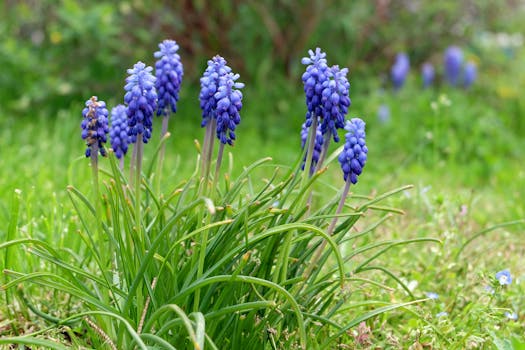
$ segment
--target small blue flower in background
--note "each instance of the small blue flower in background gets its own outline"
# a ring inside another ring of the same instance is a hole
[[[111,125],[109,131],[110,139],[112,148],[117,158],[120,159],[127,153],[129,140],[128,129],[128,123],[126,111],[126,107],[120,104],[111,109]]]
[[[506,269],[496,273],[496,279],[499,281],[500,285],[510,285],[512,282],[512,277],[510,271],[507,269]]]
[[[320,125],[318,125],[316,132],[314,150],[312,156],[312,162],[311,171],[313,172],[319,160],[324,140]],[[308,137],[309,131],[309,127],[307,127],[306,122],[302,124],[301,137],[301,148],[304,149]],[[304,170],[306,159],[306,154],[303,160],[302,170]]]
[[[378,119],[380,123],[384,124],[390,121],[390,108],[385,104],[381,104],[378,109],[377,116]]]
[[[410,63],[408,55],[404,53],[400,53],[396,55],[396,59],[391,69],[391,79],[395,89],[398,90],[403,86],[409,71],[410,67]]]
[[[469,61],[470,62],[467,62],[464,68],[463,77],[463,85],[465,88],[469,88],[475,81],[477,77],[477,67],[474,63]]]
[[[156,79],[155,86],[157,91],[158,97],[157,115],[168,115],[170,111],[172,112],[176,112],[176,104],[179,98],[179,92],[184,72],[180,57],[177,53],[179,47],[175,40],[165,40],[159,44],[160,51],[154,52],[154,57],[158,59],[155,64],[155,71]]]
[[[431,299],[436,300],[440,297],[439,296],[437,293],[433,292],[428,292],[427,291],[426,296]]]
[[[151,136],[152,128],[152,119],[157,103],[157,94],[155,88],[155,83],[156,79],[151,73],[153,68],[139,61],[133,68],[127,70],[129,75],[126,79],[124,102],[128,105],[126,111],[128,118],[129,134],[131,138],[131,143],[135,143],[137,139],[137,135],[142,135],[143,142],[147,143]]]
[[[107,134],[109,130],[108,123],[108,111],[104,101],[98,101],[97,97],[94,96],[85,102],[85,107],[82,112],[83,118],[84,118],[81,123],[82,132],[81,136],[86,142],[87,147],[85,153],[86,157],[90,157],[92,155],[97,155],[92,153],[94,151],[101,154],[102,156],[106,156],[106,152],[104,148],[104,144],[107,140]]]
[[[358,175],[360,175],[366,162],[368,150],[365,141],[366,134],[365,133],[365,124],[360,118],[352,118],[351,120],[346,122],[345,128],[348,132],[345,136],[346,141],[343,149],[338,158],[339,161],[344,174],[344,180],[347,181],[349,180],[352,184],[356,184]]]
[[[208,61],[208,66],[200,80],[201,85],[201,89],[199,97],[202,111],[202,127],[206,126],[214,118],[217,123],[217,127],[216,131],[218,139],[224,144],[232,144],[235,139],[235,128],[240,122],[240,111],[242,107],[242,93],[239,89],[243,88],[245,84],[235,81],[239,78],[239,74],[233,74],[225,59],[217,55],[213,59]]]
[[[459,47],[455,46],[451,46],[446,49],[444,56],[444,72],[446,81],[450,84],[454,86],[458,84],[460,78],[461,72],[461,68],[463,60],[463,55],[462,51]]]
[[[423,86],[425,88],[429,87],[433,83],[435,76],[435,72],[434,68],[432,64],[428,62],[423,64],[421,72],[422,76]]]
[[[327,74],[329,78],[322,83],[323,89],[321,95],[322,109],[321,113],[323,118],[321,125],[321,130],[323,135],[329,133],[332,135],[335,142],[339,141],[337,130],[345,127],[345,117],[348,112],[348,109],[351,103],[349,92],[350,85],[347,79],[348,68],[340,69],[337,65],[330,67]]]
[[[437,313],[436,316],[437,318],[444,317],[448,316],[449,315],[448,312],[444,311]]]
[[[228,73],[218,81],[220,84],[217,91],[214,96],[217,101],[216,113],[217,117],[217,137],[221,143],[232,145],[236,137],[235,134],[235,128],[240,122],[240,111],[242,107],[242,93],[239,89],[243,88],[245,84],[235,81],[239,78],[239,74]]]
[[[326,57],[326,53],[322,52],[320,48],[316,48],[315,53],[312,49],[308,51],[310,57],[305,57],[301,59],[302,64],[307,65],[306,71],[302,76],[306,98],[307,111],[306,116],[306,126],[310,127],[313,117],[321,116],[323,84],[328,79],[329,73]]]
[[[484,287],[484,290],[489,294],[494,294],[495,292],[494,288],[491,286],[488,285]]]
[[[510,311],[509,313],[508,311],[504,313],[505,317],[509,319],[514,321],[518,320],[518,314],[515,312],[510,313]]]

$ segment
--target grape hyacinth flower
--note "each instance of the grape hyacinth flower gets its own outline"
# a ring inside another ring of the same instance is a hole
[[[456,86],[459,81],[461,71],[461,67],[463,60],[463,55],[462,51],[459,47],[455,46],[449,46],[445,52],[444,57],[444,72],[446,81],[451,85]]]
[[[155,64],[155,72],[156,78],[155,87],[157,91],[158,98],[157,115],[169,116],[170,111],[174,113],[176,112],[176,105],[179,98],[179,93],[184,72],[180,57],[177,53],[179,47],[175,40],[164,40],[159,46],[160,50],[154,53],[154,57],[158,59]]]
[[[512,277],[510,271],[507,269],[497,272],[495,276],[498,281],[500,285],[510,285],[512,282]]]
[[[464,68],[463,77],[463,84],[464,88],[468,89],[474,82],[476,80],[477,74],[477,69],[476,65],[472,62],[468,61],[470,62],[467,62]]]
[[[221,143],[232,145],[236,137],[235,132],[236,127],[240,122],[240,111],[242,107],[242,93],[239,89],[243,88],[245,84],[235,81],[240,77],[239,74],[234,74],[230,72],[220,79],[220,84],[214,96],[217,102],[216,109],[217,127],[216,134]]]
[[[404,53],[400,53],[396,55],[396,59],[391,69],[391,79],[394,86],[395,90],[399,90],[403,86],[409,71],[410,67],[410,63],[408,55]]]
[[[345,129],[349,132],[345,135],[346,141],[343,149],[338,158],[344,174],[345,185],[334,217],[331,222],[326,232],[330,235],[332,234],[336,225],[338,219],[337,215],[341,213],[348,195],[351,183],[356,184],[358,175],[360,175],[365,164],[367,157],[368,150],[365,141],[365,123],[359,118],[353,118],[346,123]],[[323,240],[321,244],[317,249],[312,259],[305,275],[309,275],[315,265],[326,245],[327,241]]]
[[[128,117],[129,133],[132,143],[136,143],[139,135],[141,136],[144,143],[147,143],[151,136],[152,126],[152,119],[157,103],[157,94],[155,88],[155,83],[156,79],[151,73],[153,68],[139,61],[133,68],[127,70],[129,75],[126,79],[124,102],[128,105],[126,111]]]
[[[202,120],[201,127],[206,127],[206,134],[203,147],[203,173],[207,177],[213,151],[213,134],[215,133],[220,142],[220,147],[217,161],[216,176],[219,170],[225,143],[233,146],[233,142],[236,138],[235,131],[236,127],[240,122],[240,111],[242,107],[242,93],[239,89],[243,88],[244,84],[236,81],[240,75],[234,74],[224,58],[218,55],[208,61],[208,65],[200,81],[201,85],[201,89],[199,97],[202,111]]]
[[[111,123],[109,131],[110,139],[112,148],[115,154],[118,159],[122,159],[127,152],[128,148],[129,139],[128,130],[128,123],[126,111],[126,106],[120,104],[111,109]]]
[[[106,152],[104,146],[107,140],[107,134],[109,130],[108,125],[108,111],[104,101],[98,101],[97,97],[94,96],[85,102],[85,107],[82,112],[83,118],[84,118],[81,123],[82,132],[81,136],[86,142],[87,147],[85,153],[86,157],[96,158],[96,157],[99,152],[102,156],[106,156]]]
[[[315,53],[312,49],[308,51],[310,57],[305,57],[301,59],[302,64],[307,65],[306,71],[302,76],[306,98],[307,111],[306,116],[306,126],[311,127],[313,119],[321,116],[323,85],[328,78],[329,72],[326,57],[326,53],[322,52],[320,48],[316,48]]]
[[[347,122],[345,128],[349,132],[345,135],[346,141],[343,151],[340,154],[338,158],[342,168],[345,181],[349,181],[353,184],[357,184],[357,178],[361,173],[366,162],[368,150],[365,141],[365,124],[360,118],[354,118]]]
[[[435,72],[434,68],[432,64],[427,62],[423,64],[421,72],[423,84],[423,87],[426,88],[432,85],[433,82],[435,77]]]
[[[159,46],[160,50],[154,53],[154,57],[158,59],[155,64],[155,73],[156,77],[155,86],[158,95],[157,116],[163,115],[160,137],[163,139],[168,137],[168,125],[170,113],[176,113],[176,105],[179,99],[179,93],[184,72],[180,57],[177,53],[179,47],[174,40],[164,40]],[[160,175],[162,168],[165,152],[165,144],[163,141],[159,153],[157,165],[157,186],[160,192]]]
[[[348,68],[339,69],[337,65],[331,67],[328,71],[328,79],[324,81],[321,100],[322,104],[322,115],[321,130],[323,135],[328,135],[328,139],[332,135],[335,142],[339,142],[339,137],[337,133],[337,129],[345,128],[345,117],[348,112],[348,109],[351,103],[349,92],[350,85],[347,79]]]

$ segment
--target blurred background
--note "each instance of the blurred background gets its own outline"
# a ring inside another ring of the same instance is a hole
[[[84,101],[95,94],[111,107],[123,100],[126,70],[139,60],[154,66],[153,54],[163,39],[177,40],[185,72],[177,114],[173,117],[171,147],[183,158],[189,148],[194,155],[193,140],[202,138],[198,101],[199,81],[208,59],[217,54],[223,55],[244,84],[244,104],[236,149],[242,162],[254,160],[269,154],[285,164],[296,159],[300,145],[299,131],[306,111],[301,76],[305,68],[300,62],[310,48],[321,47],[327,54],[328,63],[348,67],[352,104],[348,117],[358,116],[366,120],[371,152],[367,171],[376,183],[389,183],[400,173],[439,175],[469,186],[500,180],[504,182],[517,175],[523,182],[521,167],[525,129],[524,113],[525,67],[524,63],[525,1],[519,0],[360,0],[356,1],[342,0],[198,0],[162,1],[4,0],[0,8],[0,100],[1,154],[17,152],[32,160],[47,147],[43,139],[48,139],[50,151],[59,159],[69,161],[82,155],[84,146],[80,139],[79,125]],[[460,48],[464,64],[468,62],[475,70],[472,81],[451,86],[444,78],[444,52],[450,45]],[[400,85],[392,80],[399,53],[408,56],[409,65]],[[434,76],[431,83],[424,87],[422,73],[425,64],[433,66]],[[57,170],[51,177],[61,185],[69,180]],[[25,143],[23,149],[13,150],[8,147]],[[32,174],[33,165],[19,170]],[[54,133],[54,140],[45,129],[47,124]]]

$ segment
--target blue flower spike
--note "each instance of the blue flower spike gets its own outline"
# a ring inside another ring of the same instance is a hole
[[[465,64],[463,75],[463,85],[465,89],[466,89],[470,88],[475,81],[477,77],[477,68],[476,64],[470,61]]]
[[[345,127],[345,117],[351,104],[349,93],[350,85],[347,78],[348,68],[341,69],[336,65],[328,69],[328,79],[324,81],[321,100],[322,104],[322,115],[321,130],[323,135],[331,135],[335,142],[339,142],[339,138],[337,130]]]
[[[180,56],[177,52],[179,49],[179,45],[173,40],[164,40],[159,46],[160,50],[154,53],[154,57],[158,59],[155,64],[155,73],[156,77],[155,86],[158,96],[157,116],[158,115],[168,116],[171,112],[175,113],[177,109],[176,105],[179,99],[179,93],[184,73],[183,66],[181,62]]]
[[[320,117],[322,114],[322,96],[324,83],[328,80],[329,74],[329,68],[327,64],[326,55],[320,48],[316,48],[315,53],[312,49],[308,51],[310,57],[305,57],[301,59],[302,64],[307,65],[306,71],[302,76],[306,98],[307,111],[306,116],[306,126],[310,127],[314,118]]]
[[[451,46],[446,49],[444,56],[444,70],[445,78],[450,85],[456,86],[460,80],[462,61],[463,63],[463,52],[459,47],[455,46]]]
[[[359,118],[354,118],[346,122],[345,129],[347,132],[345,136],[346,140],[344,147],[338,158],[344,175],[344,180],[348,182],[349,180],[352,184],[356,184],[358,180],[358,176],[361,174],[367,160],[368,149],[365,140],[366,135],[365,132],[365,123]]]
[[[396,55],[396,59],[391,69],[391,77],[393,85],[395,90],[399,90],[404,84],[410,69],[410,61],[408,55],[405,53],[400,53]]]
[[[118,159],[122,159],[126,155],[128,148],[129,139],[128,130],[128,123],[126,111],[126,106],[120,104],[111,109],[111,123],[109,131],[111,146],[115,154]]]
[[[236,138],[235,130],[241,120],[240,113],[242,106],[243,93],[239,90],[245,87],[243,83],[236,81],[240,78],[239,74],[234,74],[223,57],[217,55],[207,62],[208,65],[200,80],[201,90],[199,95],[200,105],[202,112],[202,118],[201,127],[206,127],[206,134],[204,140],[202,151],[202,175],[207,180],[209,173],[209,168],[213,151],[213,134],[215,133],[220,142],[220,146],[217,158],[216,169],[215,175],[217,179],[221,162],[225,143],[232,146]]]
[[[102,156],[106,156],[106,152],[104,145],[107,140],[107,133],[109,132],[108,121],[108,111],[104,101],[99,101],[97,97],[94,96],[85,102],[85,107],[82,112],[83,118],[81,124],[82,132],[81,136],[86,142],[87,147],[85,153],[86,157],[96,156],[99,152]]]
[[[151,137],[152,127],[152,118],[157,105],[157,95],[155,87],[156,78],[151,73],[153,68],[139,61],[133,68],[127,70],[129,75],[126,79],[126,83],[125,88],[126,92],[124,99],[127,106],[126,112],[128,117],[129,134],[131,138],[131,143],[136,143],[138,135],[142,135],[142,141],[146,144]]]

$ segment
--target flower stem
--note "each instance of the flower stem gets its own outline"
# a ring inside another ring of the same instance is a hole
[[[142,229],[141,216],[141,171],[142,165],[143,151],[142,134],[138,134],[136,143],[134,148],[135,162],[135,220],[137,235],[142,243],[142,247],[144,250],[144,241],[141,236]]]

